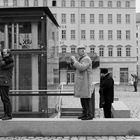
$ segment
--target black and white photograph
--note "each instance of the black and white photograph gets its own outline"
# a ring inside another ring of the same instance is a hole
[[[140,0],[0,0],[0,140],[140,140]]]

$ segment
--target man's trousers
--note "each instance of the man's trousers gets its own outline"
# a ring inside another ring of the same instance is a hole
[[[8,115],[9,116],[11,116],[12,112],[11,101],[10,103],[9,94],[9,86],[0,86],[0,94],[4,109],[4,113]]]

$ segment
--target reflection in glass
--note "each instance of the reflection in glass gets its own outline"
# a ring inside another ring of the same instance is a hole
[[[4,48],[4,25],[0,24],[0,50]]]
[[[23,23],[19,25],[19,47],[22,49],[31,49],[32,41],[31,27],[31,23]]]

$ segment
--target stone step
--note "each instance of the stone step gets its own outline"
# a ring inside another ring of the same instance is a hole
[[[1,137],[18,136],[64,136],[140,136],[140,120],[138,119],[127,118],[123,119],[118,118],[112,119],[96,119],[83,121],[76,118],[58,118],[13,118],[12,120],[4,121],[0,120],[0,135]]]
[[[70,117],[71,119],[72,116],[75,117],[79,116],[82,112],[82,109],[80,108],[62,108],[61,115],[61,119],[62,117],[66,118]]]

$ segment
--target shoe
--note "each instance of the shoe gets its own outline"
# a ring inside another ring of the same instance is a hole
[[[83,114],[80,116],[78,116],[78,119],[81,119],[87,115]]]
[[[86,116],[81,119],[82,120],[92,120],[94,118],[91,116]]]
[[[12,119],[12,116],[7,116],[6,114],[6,116],[1,119],[4,120],[8,120]]]
[[[0,116],[0,119],[4,118],[6,115],[7,114],[2,114],[4,115]]]

